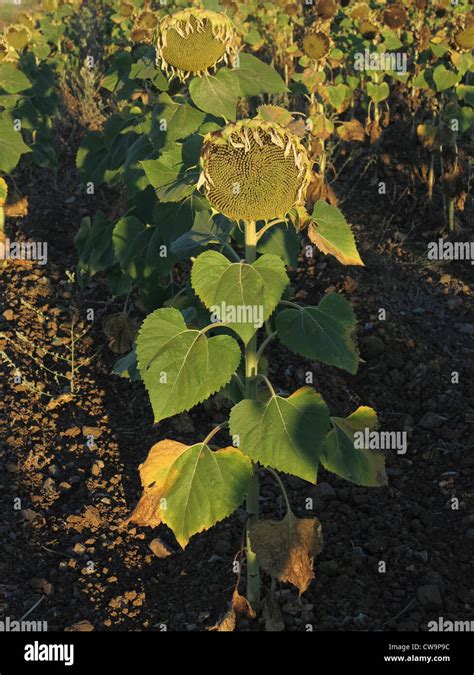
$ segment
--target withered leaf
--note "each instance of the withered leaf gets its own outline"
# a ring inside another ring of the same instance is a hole
[[[362,125],[359,121],[354,119],[342,123],[337,129],[337,133],[342,140],[347,142],[352,141],[363,142],[365,139],[365,134],[364,129]]]
[[[135,322],[125,313],[117,313],[105,317],[102,323],[102,327],[105,334],[109,339],[109,347],[115,354],[123,354],[129,351],[132,347],[136,337],[137,329]]]
[[[239,594],[237,590],[235,590],[232,597],[231,605],[228,610],[218,622],[208,630],[210,631],[225,632],[231,632],[235,630],[238,617],[255,618],[256,614],[245,597]]]
[[[292,512],[288,512],[282,521],[260,520],[250,527],[250,539],[252,547],[262,568],[269,574],[283,582],[290,582],[298,588],[301,594],[306,590],[314,577],[313,566],[313,557],[322,551],[322,538],[320,521],[316,518],[296,518]]]
[[[155,527],[162,522],[160,502],[168,473],[174,462],[189,446],[174,440],[166,439],[155,444],[151,449],[146,460],[139,467],[140,476],[143,489],[143,494],[127,522],[135,522],[137,525]]]
[[[5,216],[12,217],[22,218],[28,215],[28,199],[27,195],[19,198],[15,201],[4,205]]]
[[[272,591],[267,594],[262,603],[262,615],[264,619],[266,632],[279,632],[285,630],[285,625],[279,605],[273,591]]]

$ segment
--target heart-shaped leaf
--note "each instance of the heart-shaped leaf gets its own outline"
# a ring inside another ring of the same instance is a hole
[[[452,71],[447,69],[445,65],[441,64],[434,69],[433,74],[433,79],[436,86],[437,92],[441,92],[446,90],[452,87],[457,84],[460,78],[458,74]]]
[[[325,296],[317,307],[304,307],[287,309],[278,314],[276,318],[277,333],[280,341],[292,351],[308,358],[318,360],[329,365],[333,365],[343,369],[353,374],[357,371],[359,358],[357,349],[352,337],[356,327],[356,318],[349,302],[340,295],[332,293]]]
[[[210,75],[200,78],[195,78],[190,82],[189,91],[192,100],[195,105],[202,110],[215,116],[221,116],[228,120],[235,121],[236,117],[236,111],[239,94],[239,84],[235,75],[234,71],[222,68],[217,73],[215,76]]]
[[[376,84],[371,82],[367,82],[367,93],[374,103],[379,103],[388,98],[390,91],[389,86],[387,82],[383,82],[380,84]]]
[[[251,462],[240,450],[230,447],[213,452],[203,443],[187,446],[176,441],[164,440],[153,446],[145,462],[140,467],[140,474],[144,493],[129,520],[139,524],[154,527],[162,522],[168,525],[173,531],[179,543],[184,549],[192,535],[210,528],[217,522],[230,515],[243,502],[252,472]]]
[[[275,255],[265,254],[252,264],[231,262],[223,255],[215,251],[206,251],[198,256],[193,265],[191,276],[192,286],[207,308],[211,310],[218,321],[226,322],[247,344],[257,330],[272,313],[277,305],[289,280],[282,260]]]
[[[358,432],[364,435],[377,428],[378,424],[377,416],[374,410],[369,407],[363,406],[346,418],[331,417],[333,428],[326,437],[321,462],[326,469],[349,481],[361,486],[385,486],[388,481],[385,469],[385,458],[383,452],[377,449],[371,449],[367,447],[360,447],[364,440],[358,441],[356,448],[354,435]]]
[[[13,121],[7,111],[2,112],[4,113],[0,113],[0,171],[6,174],[10,174],[17,165],[22,154],[31,152],[31,149],[24,143],[21,132],[14,128]]]
[[[137,354],[140,373],[148,391],[156,422],[189,409],[206,399],[229,382],[241,359],[241,352],[238,344],[231,336],[221,335],[209,338],[201,331],[188,329],[180,312],[172,308],[157,309],[147,317],[143,323],[137,339]]]
[[[324,253],[334,255],[342,264],[349,265],[364,265],[360,257],[355,244],[355,240],[350,227],[339,209],[323,200],[319,200],[315,206],[312,215],[312,220],[308,227],[308,235],[311,241]]]
[[[232,436],[238,436],[240,449],[255,462],[299,477],[312,483],[316,482],[319,459],[325,436],[330,427],[329,412],[321,396],[309,387],[302,387],[287,398],[275,395],[265,403],[247,399],[240,402],[233,408],[230,417],[230,428]]]

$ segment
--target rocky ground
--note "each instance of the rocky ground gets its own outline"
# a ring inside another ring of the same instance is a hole
[[[81,216],[109,206],[110,196],[84,197],[73,165],[74,149],[63,145],[57,140],[63,166],[57,181],[45,172],[24,172],[19,180],[30,201],[28,217],[8,222],[9,237],[49,241],[49,265],[5,263],[1,270],[0,347],[11,361],[4,362],[0,494],[0,614],[19,619],[35,606],[28,619],[47,620],[51,631],[79,624],[81,629],[116,630],[203,630],[212,625],[227,608],[235,582],[232,563],[240,548],[244,516],[243,510],[193,540],[183,552],[165,525],[155,531],[123,524],[140,496],[138,467],[153,443],[168,436],[186,443],[225,418],[229,404],[216,397],[200,407],[153,427],[151,409],[143,386],[110,374],[115,360],[101,327],[102,317],[123,307],[109,300],[100,277],[83,293],[70,281],[76,260],[73,241]],[[335,415],[346,415],[363,403],[377,409],[384,430],[406,430],[409,441],[405,456],[387,452],[389,487],[381,489],[357,488],[321,470],[317,487],[284,476],[296,514],[317,515],[323,526],[324,550],[315,563],[316,578],[302,599],[288,585],[277,589],[286,630],[348,630],[424,630],[431,619],[474,620],[474,577],[471,563],[474,544],[474,361],[473,268],[467,261],[433,266],[426,258],[427,242],[437,239],[442,223],[439,197],[429,206],[413,167],[418,163],[408,131],[395,121],[382,140],[381,160],[364,171],[370,160],[370,147],[344,169],[334,186],[345,215],[353,225],[365,268],[345,268],[327,255],[304,258],[291,274],[300,299],[315,303],[330,289],[344,294],[352,302],[359,319],[358,339],[364,361],[355,377],[323,365],[306,363],[275,342],[269,349],[271,379],[283,390],[291,391],[303,383],[306,368],[316,372],[316,385]],[[261,512],[276,517],[285,513],[277,487],[269,474],[262,474]],[[75,373],[70,373],[71,325],[75,336]],[[262,620],[240,624],[240,630],[263,630]],[[132,297],[129,304],[132,317],[143,318]],[[387,181],[387,195],[377,195],[378,180]],[[462,239],[473,238],[464,216]],[[88,309],[94,309],[94,321],[88,321]],[[452,372],[459,372],[459,383],[453,383]],[[13,379],[18,367],[23,380]]]

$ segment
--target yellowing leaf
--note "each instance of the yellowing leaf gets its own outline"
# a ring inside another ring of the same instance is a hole
[[[239,594],[236,589],[233,594],[231,605],[227,612],[224,615],[214,626],[209,629],[210,631],[225,632],[230,632],[234,631],[237,623],[238,617],[242,617],[255,618],[256,615],[246,598]]]
[[[350,227],[346,221],[342,213],[336,207],[329,204],[324,201],[319,201],[314,208],[311,221],[308,227],[308,235],[311,241],[324,253],[334,255],[343,265],[364,265],[360,257],[355,244],[355,240]]]
[[[313,566],[314,556],[322,552],[322,545],[321,524],[317,518],[297,518],[289,511],[282,521],[260,520],[250,527],[250,537],[251,545],[263,570],[283,582],[290,582],[300,590],[300,594],[306,590],[314,577]]]
[[[190,446],[171,440],[165,440],[153,446],[147,459],[139,468],[144,492],[129,520],[141,525],[156,526],[162,522],[168,525],[173,531],[179,543],[184,549],[192,535],[210,528],[217,522],[230,515],[243,502],[252,472],[251,462],[240,450],[230,447],[212,452],[207,445],[200,443]]]

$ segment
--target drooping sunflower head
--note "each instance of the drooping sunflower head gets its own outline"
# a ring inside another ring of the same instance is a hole
[[[135,9],[134,5],[126,0],[122,0],[119,5],[118,12],[121,16],[126,17],[130,17],[134,14]]]
[[[365,2],[357,2],[349,11],[350,18],[356,21],[361,21],[367,19],[371,13],[369,5]]]
[[[177,12],[162,19],[158,27],[157,52],[157,60],[166,72],[177,76],[184,82],[191,74],[198,75],[203,75],[222,61],[227,63],[237,55],[236,31],[231,19],[224,14],[204,9],[193,9],[189,8]]]
[[[13,48],[18,51],[22,50],[29,42],[31,38],[31,32],[27,27],[20,24],[14,24],[7,27],[4,33],[4,39],[7,45]]]
[[[469,51],[474,49],[474,19],[471,17],[467,17],[460,21],[454,32],[453,39],[456,46],[460,51]]]
[[[332,41],[330,35],[321,29],[312,29],[307,32],[303,39],[303,50],[307,56],[317,61],[321,60],[328,56],[332,45]]]
[[[4,205],[7,199],[8,193],[8,187],[6,182],[1,176],[0,179],[0,207],[1,209]]]
[[[380,29],[376,21],[370,20],[362,20],[358,25],[358,30],[360,34],[364,39],[371,40],[375,38],[379,33]]]
[[[389,28],[394,29],[398,29],[402,28],[405,24],[407,20],[407,13],[404,7],[400,5],[391,5],[385,9],[383,13],[383,21]]]
[[[247,119],[228,125],[220,131],[210,133],[205,137],[201,155],[202,171],[198,186],[204,186],[206,197],[213,208],[231,219],[247,221],[268,220],[284,216],[294,207],[303,203],[305,194],[311,179],[311,163],[304,147],[297,136],[278,124],[258,119],[251,120]]]
[[[336,14],[337,10],[337,6],[335,0],[317,0],[316,7],[316,12],[319,17],[324,20],[330,19]]]

